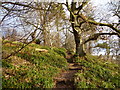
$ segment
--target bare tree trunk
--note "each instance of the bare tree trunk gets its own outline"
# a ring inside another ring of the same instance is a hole
[[[73,27],[75,41],[76,47],[76,55],[81,57],[86,55],[85,51],[84,50],[84,44],[82,44],[82,39],[79,34],[75,29],[74,31],[74,27],[72,23],[72,29]]]
[[[75,29],[75,25],[76,27],[75,23],[71,23],[73,31],[75,41],[76,47],[76,55],[74,56],[78,56],[82,57],[86,55],[84,50],[83,47],[84,44],[82,44],[81,32],[80,34],[78,30],[77,32]],[[72,3],[71,9],[73,13],[76,9],[76,4],[77,3],[73,2]],[[73,15],[71,13],[70,15],[70,19],[72,22],[76,22],[76,21]]]
[[[80,56],[85,56],[86,55],[84,49],[84,44],[81,44],[82,42],[81,43],[82,39],[83,38],[80,38],[79,34],[78,36],[74,34],[76,46],[76,55],[82,57]]]
[[[47,33],[45,29],[45,27],[43,31],[43,36],[44,46],[48,45],[47,44],[47,34],[46,36]]]

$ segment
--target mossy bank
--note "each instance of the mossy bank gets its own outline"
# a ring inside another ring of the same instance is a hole
[[[41,46],[36,44],[30,44],[21,51],[15,55],[7,59],[2,60],[3,73],[2,82],[2,87],[5,88],[38,88],[36,87],[43,88],[50,88],[54,87],[54,82],[53,77],[59,73],[62,69],[66,69],[67,67],[67,60],[65,59],[66,51],[64,48],[46,47]],[[3,45],[3,57],[7,56],[8,55],[15,50],[19,49],[23,44],[21,43],[16,43],[14,42],[12,43],[8,41]],[[36,51],[36,48],[43,49],[47,50],[49,52],[42,52]]]

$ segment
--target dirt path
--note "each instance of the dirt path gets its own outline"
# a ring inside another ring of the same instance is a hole
[[[59,75],[56,77],[54,79],[56,83],[55,88],[75,88],[74,85],[74,76],[77,71],[81,69],[81,67],[77,64],[73,63],[69,63],[68,69],[69,68],[68,70],[64,71],[61,72],[60,75]]]

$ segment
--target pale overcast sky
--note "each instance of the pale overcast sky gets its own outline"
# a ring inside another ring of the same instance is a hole
[[[92,0],[90,1],[94,3],[92,4],[98,5],[105,4],[111,1],[112,0]]]

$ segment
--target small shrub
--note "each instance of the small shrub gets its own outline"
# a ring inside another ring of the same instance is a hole
[[[62,56],[66,57],[66,50],[63,48],[53,48],[53,51],[57,53]]]

